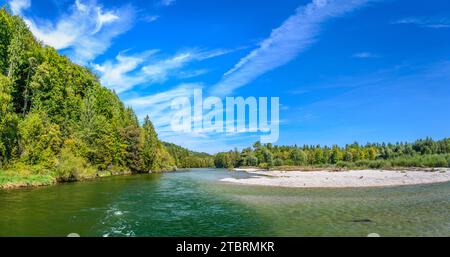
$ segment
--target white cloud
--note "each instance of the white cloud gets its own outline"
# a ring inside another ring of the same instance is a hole
[[[111,11],[104,13],[101,12],[101,8],[97,10],[97,15],[98,17],[96,26],[95,30],[90,34],[95,34],[99,32],[102,28],[104,25],[115,22],[115,21],[119,20],[119,17]]]
[[[193,70],[181,71],[176,74],[177,77],[181,79],[186,79],[200,76],[201,75],[208,73],[210,71],[207,69],[195,69],[197,70]]]
[[[160,5],[165,6],[170,6],[174,4],[175,4],[176,0],[161,0],[160,3]]]
[[[450,20],[449,18],[441,17],[409,17],[411,18],[406,18],[398,20],[392,23],[393,24],[416,25],[422,28],[428,28],[437,29],[450,28]]]
[[[135,74],[135,72],[149,58],[157,52],[157,50],[152,50],[136,55],[126,55],[126,53],[119,53],[114,61],[109,60],[105,62],[101,65],[95,64],[92,65],[94,69],[101,75],[101,81],[103,85],[120,93],[129,89],[136,85],[146,82],[146,77],[139,74]]]
[[[351,56],[354,58],[364,59],[373,58],[378,58],[378,55],[368,52],[359,52],[361,53],[356,53]]]
[[[262,41],[259,45],[259,47],[243,58],[230,70],[225,73],[221,81],[213,87],[212,94],[221,95],[229,94],[234,90],[248,83],[267,72],[285,64],[292,60],[314,42],[315,42],[320,31],[320,25],[331,18],[343,15],[371,1],[369,0],[313,0],[310,4],[298,8],[295,14],[290,17],[279,27],[273,30],[269,38]]]
[[[158,127],[160,131],[171,131],[170,126],[171,119],[173,116],[173,112],[171,109],[171,103],[173,99],[180,97],[186,97],[191,98],[193,95],[195,89],[201,89],[203,86],[200,84],[182,84],[174,88],[163,92],[162,92],[146,96],[141,96],[128,99],[125,99],[125,103],[130,106],[132,106],[140,120],[142,120],[148,114],[157,128]]]
[[[146,22],[150,23],[155,21],[159,19],[161,17],[157,15],[149,15],[145,17],[142,19]]]
[[[17,15],[21,15],[23,10],[26,9],[28,9],[31,5],[31,4],[30,0],[11,0],[9,3],[10,8],[13,14]]]
[[[84,1],[76,0],[67,13],[65,13],[53,21],[37,19],[23,15],[22,11],[31,5],[29,0],[11,0],[9,4],[13,13],[23,16],[25,21],[34,35],[46,44],[54,47],[59,50],[65,50],[71,59],[80,64],[85,64],[105,52],[109,47],[114,38],[130,29],[134,15],[134,8],[127,6],[110,10],[106,10],[94,0]]]
[[[196,54],[188,51],[187,52],[183,52],[176,55],[167,59],[161,60],[157,62],[144,66],[142,69],[143,74],[148,77],[155,81],[165,81],[171,71],[178,69],[182,67],[187,63],[195,59]]]
[[[180,78],[190,78],[204,74],[208,70],[202,69],[191,71],[181,71],[188,64],[195,61],[200,61],[216,57],[228,53],[233,50],[223,50],[203,51],[195,50],[186,50],[165,59],[159,59],[154,55],[159,51],[155,50],[151,50],[144,53],[133,55],[128,55],[125,53],[120,53],[113,62],[109,60],[101,64],[93,64],[94,69],[100,73],[102,84],[114,90],[118,93],[121,93],[131,89],[135,86],[142,84],[150,85],[156,83],[163,83],[172,76]]]

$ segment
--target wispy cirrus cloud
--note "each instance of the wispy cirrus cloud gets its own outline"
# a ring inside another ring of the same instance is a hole
[[[175,4],[176,0],[161,0],[159,3],[160,5],[165,6],[170,6],[174,4]]]
[[[352,55],[353,58],[364,59],[376,58],[380,57],[376,54],[369,52],[358,52],[360,53],[356,53]]]
[[[130,29],[134,18],[135,12],[134,8],[129,5],[114,9],[106,9],[94,0],[76,0],[66,13],[63,14],[54,21],[38,19],[25,15],[24,10],[28,9],[32,4],[30,0],[12,0],[8,3],[13,14],[22,15],[25,21],[34,35],[48,45],[55,47],[56,49],[65,51],[73,61],[81,64],[85,64],[102,54],[110,47],[112,40]]]
[[[295,14],[291,16],[279,27],[273,30],[270,36],[259,44],[259,47],[243,58],[230,70],[225,73],[221,81],[213,87],[211,94],[222,95],[230,93],[234,90],[248,83],[267,72],[272,70],[285,64],[292,60],[316,41],[321,29],[322,24],[332,18],[344,15],[373,1],[369,0],[313,0],[310,4],[298,8]]]
[[[154,22],[160,18],[160,16],[158,15],[147,15],[149,16],[145,16],[142,20],[146,22],[150,23]]]
[[[403,25],[414,25],[423,28],[439,29],[443,29],[450,28],[450,19],[445,17],[409,17],[392,22],[392,24]]]
[[[96,64],[92,64],[92,68],[100,74],[100,79],[103,85],[119,93],[120,93],[129,89],[136,85],[140,84],[146,81],[146,77],[141,75],[138,70],[146,60],[159,51],[157,50],[150,50],[143,53],[133,55],[129,55],[125,52],[120,53],[116,56],[115,60],[106,60],[102,65]]]
[[[173,110],[171,110],[171,104],[173,99],[181,97],[186,97],[190,99],[193,95],[195,89],[203,89],[203,84],[191,83],[193,84],[182,84],[176,87],[166,91],[144,96],[133,97],[125,100],[126,104],[133,107],[137,115],[141,121],[147,114],[151,117],[153,122],[160,132],[168,132],[172,131],[170,128],[170,123],[173,116]]]
[[[215,50],[203,50],[191,49],[182,51],[172,56],[162,58],[156,55],[160,50],[151,50],[141,53],[132,55],[125,52],[119,53],[114,60],[108,60],[101,64],[93,64],[94,69],[99,73],[102,84],[119,93],[129,90],[138,85],[144,84],[149,85],[156,83],[162,83],[166,81],[171,77],[188,78],[199,76],[207,72],[207,69],[189,70],[187,71],[183,70],[189,63],[202,61],[208,59],[217,57],[231,52],[235,50],[225,50],[221,49]]]

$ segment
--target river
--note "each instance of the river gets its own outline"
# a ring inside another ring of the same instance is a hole
[[[337,189],[305,189],[283,188],[236,185],[220,182],[221,178],[232,177],[242,178],[250,175],[243,172],[231,172],[220,169],[193,169],[170,173],[110,177],[80,183],[62,184],[47,187],[4,191],[0,191],[0,236],[65,236],[71,233],[77,233],[82,236],[366,236],[370,233],[376,233],[382,236],[450,236],[450,183],[381,188]]]

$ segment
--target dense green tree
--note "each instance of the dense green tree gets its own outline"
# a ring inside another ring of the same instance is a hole
[[[25,164],[34,165],[41,164],[47,168],[55,167],[56,163],[56,158],[60,150],[62,142],[61,134],[59,126],[50,122],[46,114],[42,112],[37,111],[27,115],[25,119],[21,120],[19,123],[18,129],[20,137],[19,140],[19,147],[21,162],[22,160]]]
[[[14,147],[17,146],[17,115],[13,111],[11,91],[12,89],[12,84],[9,79],[4,76],[0,74],[0,168],[11,158]]]
[[[246,160],[245,165],[247,166],[254,167],[258,165],[258,160],[255,156],[251,155],[252,156],[247,156],[245,160]]]
[[[11,17],[9,16],[5,7],[4,7],[0,9],[0,74],[5,75],[7,74],[9,60],[8,55],[8,47],[10,44],[11,36],[12,32],[11,23],[10,21]]]
[[[331,152],[330,161],[333,164],[335,164],[342,160],[343,160],[343,154],[340,148],[336,145],[334,145]]]
[[[143,133],[144,140],[143,141],[143,148],[142,155],[143,165],[144,169],[150,171],[154,168],[154,164],[156,159],[158,143],[157,136],[156,132],[148,116],[146,116],[144,122],[142,129]]]
[[[298,149],[293,149],[293,150],[290,155],[290,159],[292,160],[294,165],[306,165],[308,161],[308,157],[306,153],[302,150]]]
[[[142,127],[143,138],[144,138],[143,142],[142,159],[143,165],[143,169],[147,171],[159,171],[172,167],[176,164],[173,159],[164,147],[162,143],[158,140],[156,132],[153,125],[148,116],[145,117],[144,123]]]
[[[279,158],[277,158],[273,161],[273,165],[276,166],[283,166],[284,164],[283,160]]]
[[[219,153],[215,156],[214,163],[217,168],[231,168],[235,167],[234,162],[233,163],[231,152],[227,152],[229,153]]]
[[[12,31],[7,53],[8,57],[7,74],[13,84],[13,89],[12,93],[15,110],[19,113],[23,111],[25,101],[24,97],[27,85],[30,83],[30,78],[37,63],[37,60],[40,59],[39,45],[36,41],[24,22],[17,16],[10,17]],[[33,68],[29,66],[33,64]]]
[[[120,136],[125,145],[126,154],[125,159],[125,165],[130,168],[134,172],[138,172],[143,166],[141,158],[141,154],[143,146],[141,138],[141,130],[136,116],[131,108],[127,108],[127,114],[128,120],[125,125],[120,131]]]
[[[343,159],[344,161],[351,162],[353,161],[353,154],[349,151],[345,151]]]

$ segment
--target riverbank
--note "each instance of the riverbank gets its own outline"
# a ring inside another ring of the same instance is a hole
[[[0,190],[7,190],[23,188],[29,188],[47,186],[54,185],[60,183],[76,182],[80,182],[98,179],[107,177],[116,176],[126,176],[136,174],[145,174],[143,173],[133,173],[130,171],[97,171],[94,175],[90,176],[85,176],[77,178],[66,180],[62,180],[55,177],[51,175],[15,175],[7,173],[0,171]],[[171,170],[165,170],[161,171],[149,172],[147,173],[154,173],[169,172],[177,170],[175,168]]]
[[[16,176],[6,175],[0,174],[0,189],[12,189],[30,187],[35,187],[52,185],[57,183],[56,179],[49,175],[40,175],[20,176]]]
[[[301,171],[302,170],[291,171],[270,170],[269,171],[251,168],[247,169],[233,169],[236,171],[245,171],[255,176],[243,179],[229,178],[222,179],[221,181],[239,184],[265,186],[287,187],[302,188],[345,188],[368,187],[377,187],[426,184],[446,182],[450,181],[450,168],[431,168],[400,170],[357,170],[339,171],[327,170]]]

